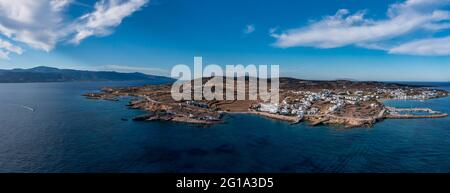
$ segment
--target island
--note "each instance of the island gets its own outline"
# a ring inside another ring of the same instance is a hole
[[[90,71],[84,70],[66,69],[62,69],[44,66],[39,66],[34,68],[26,69],[19,69],[21,68],[7,70],[3,69],[0,69],[0,83],[25,83],[48,82],[71,82],[114,81],[149,81],[168,82],[172,82],[175,80],[168,77],[154,75],[150,75],[141,73],[124,73],[112,71]]]
[[[136,86],[137,87],[103,88],[98,92],[84,94],[88,99],[117,100],[121,97],[128,96],[134,98],[129,101],[128,106],[133,109],[145,110],[146,114],[134,118],[135,121],[169,121],[200,124],[214,124],[223,123],[223,115],[227,113],[232,114],[248,113],[289,122],[293,124],[305,121],[311,125],[330,124],[342,125],[346,127],[370,127],[379,121],[386,119],[442,118],[448,116],[448,114],[427,108],[396,108],[383,105],[383,100],[425,100],[450,96],[450,92],[423,85],[411,85],[394,83],[340,80],[332,81],[322,81],[304,80],[292,78],[279,78],[279,85],[280,94],[279,103],[272,103],[261,100],[189,100],[175,101],[171,95],[171,84]],[[203,83],[207,82],[210,78],[204,78]],[[248,76],[245,80],[248,87]]]

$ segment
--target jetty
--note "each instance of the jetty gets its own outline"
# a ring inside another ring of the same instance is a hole
[[[441,113],[439,114],[423,115],[419,115],[403,114],[405,115],[399,114],[392,114],[386,115],[386,118],[391,119],[416,119],[433,118],[443,118],[448,116],[449,115],[445,113]]]
[[[413,119],[432,118],[443,118],[448,116],[448,114],[433,110],[429,108],[400,108],[390,107],[386,107],[386,108],[389,113],[385,115],[385,118],[394,119]],[[404,114],[399,114],[403,112],[425,112],[430,114],[424,115]]]

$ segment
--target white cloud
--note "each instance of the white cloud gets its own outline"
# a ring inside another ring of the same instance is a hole
[[[254,32],[255,30],[255,26],[251,24],[248,25],[247,24],[244,30],[243,29],[244,34],[250,34]]]
[[[77,43],[86,38],[94,35],[98,36],[102,36],[107,35],[111,33],[112,28],[116,27],[121,24],[122,20],[141,8],[146,4],[147,4],[148,0],[135,0],[125,1],[111,0],[107,1],[105,0],[101,0],[95,4],[95,11],[82,16],[78,20],[75,28],[76,32],[75,36],[72,40],[72,42]]]
[[[0,49],[0,59],[7,59],[5,60],[9,59],[9,53],[6,51]]]
[[[13,44],[9,42],[2,39],[0,39],[0,59],[9,59],[9,54],[12,53],[19,54],[20,56],[23,52],[23,49],[21,47],[13,45]]]
[[[53,48],[61,34],[62,17],[61,12],[64,6],[67,6],[70,1],[46,0],[34,1],[36,0],[22,0],[18,1],[0,0],[0,33],[15,41],[27,44],[31,47],[48,51]]]
[[[19,54],[19,55],[23,53],[23,51],[21,47],[13,45],[13,44],[7,41],[0,39],[0,50],[2,53],[1,55],[0,53],[0,58],[6,59],[9,58],[8,56],[10,52],[14,53]]]
[[[394,47],[389,50],[389,53],[400,54],[414,55],[429,56],[439,56],[450,55],[450,37],[445,37],[443,38],[436,38],[424,39],[410,42]]]
[[[90,13],[80,16],[75,16],[75,19],[70,19],[66,14],[68,7],[73,6],[80,6],[80,3],[73,0],[0,0],[0,34],[6,37],[14,44],[21,43],[35,49],[50,51],[59,43],[69,41],[77,43],[90,36],[102,36],[110,34],[122,21],[126,17],[130,15],[148,3],[148,0],[101,0],[95,3],[94,8]],[[10,52],[19,54],[16,45],[14,50],[4,50],[0,55],[7,56]]]
[[[353,14],[345,9],[338,10],[336,14],[332,16],[327,16],[318,21],[314,21],[305,27],[288,30],[279,34],[271,33],[272,37],[277,38],[273,46],[284,48],[303,46],[305,47],[328,48],[333,48],[352,45],[369,49],[387,50],[392,53],[406,53],[397,51],[389,51],[398,46],[395,44],[402,44],[408,40],[392,41],[403,38],[404,35],[412,34],[418,31],[424,31],[432,34],[438,31],[450,29],[450,12],[441,8],[450,4],[450,0],[408,0],[404,2],[391,5],[388,9],[386,19],[378,20],[371,19],[366,17],[366,11],[359,11]],[[431,41],[423,41],[422,45]],[[435,46],[428,49],[438,48]],[[434,52],[429,51],[430,54]]]

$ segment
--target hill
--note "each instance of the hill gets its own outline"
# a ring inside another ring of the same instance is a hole
[[[172,79],[164,76],[149,75],[137,72],[133,73],[123,73],[111,71],[89,71],[81,70],[65,69],[61,69],[43,66],[32,68],[24,69],[0,70],[0,83],[18,83],[41,82],[63,82],[86,81],[119,81],[142,80],[149,80],[168,81],[172,81]]]

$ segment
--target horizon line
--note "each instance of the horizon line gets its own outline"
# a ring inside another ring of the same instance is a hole
[[[326,79],[305,79],[300,77],[288,76],[281,76],[278,78],[291,78],[308,81],[341,81],[362,82],[418,82],[418,83],[422,82],[427,83],[425,82],[434,83],[446,83],[450,82],[450,80],[372,80],[374,79],[361,80],[353,78],[348,78]],[[112,70],[92,69],[83,69],[83,67],[79,68],[73,67],[63,67],[63,68],[51,66],[39,65],[37,66],[26,68],[0,68],[0,70],[13,70],[20,69],[27,70],[40,67],[55,68],[61,70],[72,70],[83,71],[104,72],[129,73],[130,74],[135,73],[139,73],[147,75],[156,76],[160,76],[169,78],[173,77],[165,75],[157,74],[147,73],[136,71],[124,71],[116,70],[110,69]],[[135,67],[138,68],[145,68],[143,67]]]

